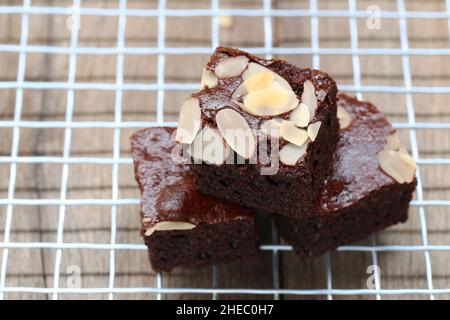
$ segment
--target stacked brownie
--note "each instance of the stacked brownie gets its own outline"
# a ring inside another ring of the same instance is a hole
[[[135,164],[135,176],[142,193],[141,210],[141,233],[148,248],[149,256],[154,271],[168,271],[178,266],[197,267],[240,259],[250,259],[256,257],[259,253],[253,215],[246,209],[230,203],[199,193],[190,170],[174,152],[177,146],[173,138],[173,128],[156,127],[142,130],[134,134],[131,139],[132,153]]]
[[[337,93],[336,83],[325,73],[317,70],[299,68],[282,60],[264,60],[237,49],[217,48],[202,73],[202,88],[181,105],[178,129],[152,128],[140,131],[131,138],[136,177],[142,192],[141,211],[142,234],[148,247],[151,263],[155,270],[170,270],[176,266],[195,267],[241,259],[255,259],[258,255],[258,241],[252,209],[262,210],[274,214],[276,225],[282,237],[293,246],[296,253],[301,257],[318,255],[343,244],[355,241],[390,225],[407,220],[408,206],[415,187],[415,162],[401,147],[397,134],[390,124],[374,106]]]
[[[342,127],[332,166],[332,172],[328,177],[314,203],[314,207],[309,218],[296,220],[277,215],[274,220],[281,236],[289,243],[293,245],[295,251],[300,258],[320,255],[339,246],[359,240],[375,232],[397,223],[407,221],[408,209],[416,184],[414,177],[415,165],[410,156],[401,148],[398,135],[384,116],[371,103],[359,101],[344,94],[339,94],[337,103]]]
[[[273,213],[283,214],[289,217],[295,218],[311,205],[330,169],[330,165],[338,137],[338,122],[336,114],[336,83],[325,73],[318,70],[302,69],[281,60],[264,60],[235,49],[218,48],[210,60],[204,72],[209,80],[204,90],[192,95],[191,101],[196,101],[201,111],[195,120],[201,125],[198,137],[202,135],[203,130],[215,130],[224,138],[224,146],[231,150],[223,152],[225,157],[232,161],[220,163],[194,162],[191,167],[201,192],[228,200],[240,205]],[[236,136],[249,138],[241,141],[242,146],[234,142],[231,135],[223,132],[237,130]],[[242,152],[245,141],[248,148]]]

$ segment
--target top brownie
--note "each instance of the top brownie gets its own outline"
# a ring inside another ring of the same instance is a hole
[[[229,160],[239,161],[262,166],[268,165],[264,155],[271,151],[280,151],[280,170],[287,174],[296,173],[305,161],[303,155],[314,148],[314,144],[324,137],[338,134],[329,132],[329,126],[336,114],[335,104],[337,88],[335,82],[323,71],[299,68],[282,60],[268,60],[259,58],[237,49],[218,47],[202,73],[202,91],[193,94],[183,105],[180,114],[179,133],[176,138],[180,143],[192,144],[191,148],[187,150],[194,160],[220,165]],[[215,154],[211,156],[196,146],[197,142],[205,144],[216,139],[223,143],[223,149],[217,148]],[[275,144],[268,143],[266,153],[258,148],[261,142],[266,142],[266,138],[279,139],[279,150],[271,150]]]
[[[333,153],[338,139],[338,123],[336,113],[336,83],[323,71],[299,68],[282,60],[265,60],[236,49],[218,47],[202,73],[202,90],[194,94],[182,105],[177,133],[177,141],[183,144],[186,152],[194,161],[191,168],[200,190],[205,193],[248,207],[283,214],[290,217],[297,217],[300,209],[311,205],[318,190],[329,171]]]

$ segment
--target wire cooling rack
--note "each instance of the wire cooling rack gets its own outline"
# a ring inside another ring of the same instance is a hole
[[[0,6],[0,21],[5,31],[0,46],[1,71],[0,92],[1,168],[0,219],[4,235],[1,243],[0,298],[181,298],[185,297],[214,298],[241,297],[288,298],[388,298],[392,297],[447,298],[450,293],[450,274],[446,269],[450,244],[445,235],[449,228],[450,199],[445,177],[449,178],[450,152],[449,140],[450,116],[445,114],[450,102],[449,67],[450,1],[317,1],[284,1],[266,0],[244,1],[94,1],[41,1],[23,0]],[[419,166],[417,173],[418,184],[407,227],[397,227],[359,243],[339,248],[337,252],[301,265],[295,260],[290,246],[281,243],[273,229],[272,239],[260,247],[267,259],[261,265],[246,267],[214,267],[209,270],[175,272],[171,274],[155,274],[150,271],[144,246],[138,236],[138,196],[134,182],[124,183],[132,180],[132,164],[126,139],[132,131],[145,127],[163,125],[176,126],[176,110],[169,109],[199,87],[197,79],[168,75],[170,61],[181,61],[176,70],[189,69],[188,57],[202,57],[194,68],[199,70],[207,57],[218,44],[233,45],[265,57],[279,56],[328,71],[338,79],[340,90],[353,93],[359,98],[373,99],[392,120],[402,134]],[[183,45],[180,26],[172,23],[178,20],[185,29],[195,20],[207,22],[197,26],[207,34],[207,40],[195,46],[196,32],[183,35],[195,45]],[[233,39],[245,36],[246,29],[227,36],[226,30],[240,23],[260,24],[260,30],[241,43],[234,43]],[[83,70],[111,68],[113,73],[84,79],[78,68],[87,56],[97,61]],[[34,73],[41,63],[52,63],[63,56],[66,63],[58,64],[55,77]],[[131,56],[153,61],[146,70],[135,69],[128,76],[127,61]],[[139,113],[126,100],[131,93],[148,97]],[[141,24],[129,27],[134,20],[151,21],[144,45],[133,38],[145,31]],[[374,46],[363,44],[371,37],[372,25],[376,35],[390,34],[391,29],[398,30]],[[112,142],[111,150],[103,152],[101,144],[92,150],[79,148],[93,144],[96,138]],[[426,64],[436,73],[416,75],[415,64]],[[39,43],[35,36],[52,30],[55,40]],[[347,59],[346,72],[333,74],[334,66],[341,63],[341,59]],[[55,185],[30,187],[34,180],[56,180]],[[100,187],[89,177],[103,175],[109,183]],[[88,98],[77,100],[81,93],[91,94],[90,110],[82,109]],[[64,23],[42,28],[43,22],[60,17]],[[114,23],[105,27],[108,37],[102,38],[101,24],[112,18]],[[340,25],[327,34],[325,24],[332,20]],[[31,111],[27,109],[39,98],[45,106]],[[259,276],[253,283],[244,279],[250,273]],[[32,140],[44,130],[49,132],[43,139]],[[368,58],[380,59],[371,70]],[[94,112],[105,105],[105,117]],[[350,274],[351,267],[359,263],[357,274]],[[380,73],[376,71],[392,68],[399,72]],[[343,36],[333,33],[340,28],[346,30]],[[382,106],[391,104],[402,105],[397,109]],[[89,222],[100,220],[100,225],[92,227]],[[45,56],[44,61],[30,59],[37,56]],[[11,74],[11,58],[17,62]],[[143,74],[154,74],[149,78],[138,78]],[[429,31],[428,23],[439,25]],[[427,34],[419,36],[422,25]],[[79,180],[87,181],[85,185],[76,185]],[[433,58],[441,59],[437,68]],[[84,172],[90,166],[94,167],[93,172]],[[261,42],[251,41],[261,35]],[[58,106],[51,110],[50,101]],[[287,21],[301,25],[288,25]]]

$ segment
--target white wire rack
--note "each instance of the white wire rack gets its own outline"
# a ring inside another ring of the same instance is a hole
[[[450,34],[450,0],[446,0],[446,10],[438,12],[406,11],[404,0],[396,0],[396,11],[380,11],[379,18],[398,21],[400,32],[400,48],[360,48],[358,41],[358,19],[368,19],[372,13],[357,9],[357,0],[348,0],[346,10],[320,10],[317,0],[310,0],[307,9],[274,9],[272,0],[261,0],[261,9],[223,9],[219,0],[211,0],[209,9],[170,9],[166,7],[166,0],[159,0],[157,9],[128,9],[126,0],[118,0],[118,8],[91,8],[88,1],[74,0],[72,5],[80,16],[118,16],[117,43],[114,47],[78,47],[79,29],[71,28],[70,47],[28,44],[30,15],[71,15],[66,6],[45,6],[33,5],[31,0],[24,0],[21,6],[0,6],[0,17],[11,15],[21,15],[20,44],[0,44],[0,53],[10,52],[19,54],[17,77],[15,81],[0,81],[0,90],[15,90],[15,104],[13,120],[0,119],[0,128],[12,128],[13,135],[10,156],[0,156],[0,166],[10,169],[6,197],[0,199],[0,206],[6,208],[3,240],[0,244],[2,252],[0,276],[0,298],[4,298],[9,293],[43,293],[57,299],[59,294],[75,293],[88,295],[102,293],[113,299],[115,294],[126,293],[153,293],[159,299],[170,293],[182,293],[205,294],[213,298],[228,294],[272,295],[275,299],[283,295],[311,296],[316,295],[332,298],[341,295],[369,295],[380,299],[385,295],[415,294],[434,299],[436,295],[450,294],[450,285],[444,288],[434,289],[430,252],[450,251],[450,245],[433,245],[428,242],[426,211],[430,206],[450,206],[450,201],[445,199],[425,199],[421,174],[423,166],[450,164],[450,159],[442,158],[421,159],[416,134],[417,129],[450,129],[450,122],[416,122],[413,94],[450,94],[450,86],[414,86],[412,82],[410,56],[441,56],[450,55],[450,48],[410,48],[407,26],[409,19],[448,21]],[[373,236],[371,245],[352,245],[341,247],[338,251],[370,253],[373,265],[378,265],[377,254],[381,252],[423,252],[425,266],[426,288],[382,289],[379,274],[375,273],[375,288],[337,289],[333,287],[333,277],[330,256],[325,257],[326,282],[324,288],[310,289],[285,289],[281,283],[279,265],[280,254],[291,250],[290,246],[278,244],[278,238],[274,231],[273,244],[261,245],[261,250],[272,253],[273,285],[271,289],[242,288],[237,289],[219,288],[217,279],[219,271],[213,268],[213,280],[210,288],[183,288],[163,287],[163,274],[157,274],[155,287],[119,287],[115,285],[116,252],[130,250],[146,251],[144,244],[117,243],[117,210],[119,206],[140,204],[138,198],[119,198],[119,167],[133,163],[130,158],[121,156],[120,136],[123,129],[162,125],[175,126],[174,122],[165,121],[164,112],[165,93],[170,90],[198,90],[198,83],[168,83],[165,79],[165,69],[166,57],[170,55],[182,55],[210,54],[220,43],[220,16],[243,17],[262,17],[265,46],[242,49],[270,58],[274,55],[313,55],[313,67],[320,68],[322,56],[351,56],[353,71],[353,85],[340,85],[340,90],[355,93],[358,98],[363,98],[363,93],[385,93],[400,94],[406,96],[407,122],[393,123],[396,128],[409,130],[410,149],[419,166],[417,173],[417,197],[411,205],[418,208],[422,243],[418,245],[378,245]],[[60,288],[61,258],[63,251],[69,249],[109,251],[109,280],[107,286],[91,288]],[[16,249],[55,249],[53,284],[47,287],[6,286],[9,251]],[[68,206],[111,206],[110,243],[76,243],[64,241],[64,223]],[[24,242],[10,241],[15,206],[59,206],[56,242]],[[62,164],[61,185],[58,198],[41,199],[16,198],[15,191],[19,164]],[[76,164],[112,165],[112,198],[67,198],[69,168]],[[166,21],[168,17],[211,17],[211,45],[206,47],[179,48],[166,46]],[[67,92],[65,115],[65,121],[34,121],[22,119],[24,90],[63,90]],[[115,91],[114,121],[74,121],[74,97],[77,90]],[[64,128],[64,142],[62,156],[19,156],[21,130],[26,128]],[[361,56],[397,56],[401,58],[404,86],[363,85],[361,78]],[[113,157],[71,157],[72,133],[73,129],[114,129]],[[27,55],[34,53],[68,55],[68,76],[66,81],[37,82],[25,81]],[[310,47],[275,47],[273,40],[273,18],[310,18]],[[76,82],[77,58],[82,55],[116,56],[115,83]],[[156,121],[123,121],[122,95],[127,91],[152,91],[157,93]],[[125,43],[126,22],[129,17],[157,18],[158,29],[156,47],[128,47]],[[351,48],[321,48],[319,44],[319,19],[329,17],[348,19]],[[156,83],[125,83],[124,78],[124,58],[129,55],[157,56]]]

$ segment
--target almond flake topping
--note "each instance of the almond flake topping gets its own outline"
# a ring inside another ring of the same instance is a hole
[[[291,121],[285,121],[281,124],[280,129],[280,136],[286,140],[298,146],[302,146],[308,139],[308,134],[306,130],[296,127],[294,123]]]
[[[378,155],[378,159],[381,169],[387,174],[399,183],[409,183],[413,181],[415,174],[416,168],[416,164],[413,158],[409,154],[402,152],[391,150],[385,150],[380,151]]]
[[[210,128],[209,126],[205,126],[197,135],[194,140],[192,144],[187,148],[186,152],[195,160],[199,161],[203,161],[210,164],[220,165],[224,163],[228,156],[228,150],[225,145],[222,137],[217,129]]]
[[[399,132],[395,131],[387,137],[386,142],[386,148],[387,148],[391,150],[399,150],[401,147],[401,145],[398,133]]]
[[[243,105],[245,110],[249,113],[258,116],[274,116],[291,111],[296,107],[299,101],[293,91],[289,91],[282,89],[276,89],[270,88],[267,89],[249,93],[244,99]]]
[[[301,127],[307,127],[309,123],[311,117],[310,116],[310,112],[309,108],[306,104],[302,103],[301,103],[291,112],[290,116],[290,120],[294,122],[296,126]]]
[[[196,227],[196,225],[187,222],[177,221],[163,221],[157,223],[153,226],[145,230],[145,236],[150,236],[156,231],[163,231],[182,230],[188,230],[192,229]]]
[[[317,136],[321,126],[321,122],[319,120],[318,122],[312,123],[309,125],[307,129],[308,135],[311,140],[311,141],[315,141],[315,140]]]
[[[215,67],[215,73],[217,77],[222,79],[227,78],[235,77],[241,75],[242,73],[247,67],[249,63],[249,59],[246,56],[243,55],[239,56],[226,58],[220,61]]]
[[[295,166],[299,159],[306,153],[306,148],[307,150],[308,143],[304,143],[302,146],[298,146],[294,144],[290,143],[282,147],[279,154],[280,158],[280,160],[283,164],[291,166]]]
[[[251,158],[255,152],[256,148],[256,140],[251,129],[246,121],[239,113],[232,109],[227,108],[219,111],[216,115],[216,121],[218,129],[227,143],[237,154],[246,159]]]
[[[201,85],[202,90],[206,85],[209,88],[213,88],[217,86],[218,82],[218,80],[213,71],[204,68],[202,72]]]
[[[292,91],[292,88],[288,82],[284,78],[280,76],[276,73],[269,69],[259,64],[254,62],[250,62],[247,69],[246,69],[242,75],[243,80],[245,81],[255,74],[263,72],[269,72],[273,74],[275,79],[275,82],[282,86],[285,90]]]
[[[281,124],[285,120],[281,118],[273,118],[268,120],[267,120],[261,124],[260,128],[261,132],[267,136],[279,136],[279,132]]]
[[[180,110],[178,126],[175,140],[181,143],[191,144],[195,138],[200,128],[201,124],[201,112],[199,100],[195,98],[190,98],[183,103]]]
[[[301,98],[301,102],[305,104],[309,107],[310,115],[310,120],[315,117],[314,116],[318,106],[317,97],[315,92],[315,88],[311,81],[308,80],[304,82],[304,89]]]
[[[340,129],[343,130],[347,128],[351,123],[352,121],[352,117],[348,111],[344,108],[339,106],[337,108],[337,116],[339,123]]]
[[[274,80],[274,76],[272,72],[261,72],[256,74],[255,74],[250,77],[246,80],[243,83],[248,93],[249,93],[261,90],[270,87],[272,83]]]

